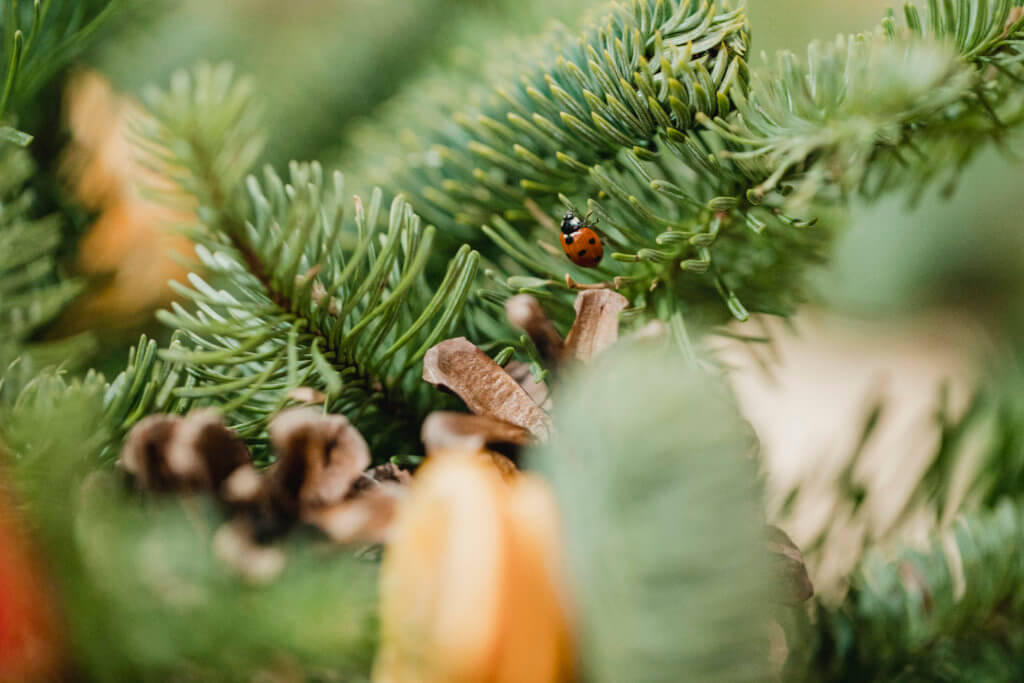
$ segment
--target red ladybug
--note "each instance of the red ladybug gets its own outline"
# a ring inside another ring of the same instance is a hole
[[[590,223],[586,217],[581,219],[573,210],[566,212],[562,219],[560,240],[565,253],[572,262],[581,267],[590,268],[597,267],[603,256],[603,247],[599,237],[592,227],[597,223]]]

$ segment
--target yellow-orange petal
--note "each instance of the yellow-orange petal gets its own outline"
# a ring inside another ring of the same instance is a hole
[[[517,683],[523,681],[542,683],[572,680],[574,666],[572,637],[561,562],[561,539],[556,501],[546,482],[532,475],[520,474],[510,487],[506,512],[509,517],[510,529],[507,575],[501,618],[500,641],[493,680],[497,683]]]
[[[381,572],[382,643],[373,678],[378,683],[509,683],[521,681],[548,683],[571,680],[573,649],[559,562],[558,518],[554,498],[542,481],[523,474],[505,480],[491,459],[474,452],[449,452],[429,459],[416,475],[409,498],[399,513]]]
[[[382,642],[373,676],[376,683],[458,683],[484,680],[493,660],[498,637],[507,530],[502,508],[506,487],[494,467],[476,456],[450,456],[432,459],[421,468],[413,482],[411,494],[400,509],[381,571],[381,616]]]

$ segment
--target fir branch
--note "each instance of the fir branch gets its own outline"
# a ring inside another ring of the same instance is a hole
[[[754,183],[744,195],[734,195],[737,202],[806,212],[812,200],[833,199],[858,191],[874,196],[915,180],[918,186],[931,179],[932,147],[954,140],[960,156],[954,166],[961,167],[984,142],[999,139],[1009,127],[1024,122],[1024,100],[1019,87],[1024,71],[1020,65],[1024,38],[1024,22],[1018,0],[932,0],[925,18],[909,3],[905,9],[907,28],[899,31],[892,11],[885,21],[883,35],[842,38],[830,46],[812,45],[803,63],[787,52],[780,55],[776,68],[752,78],[749,96],[737,95],[736,112],[728,117],[700,117],[729,147],[721,153],[742,175]]]
[[[820,260],[829,232],[794,230],[795,221],[748,219],[749,231],[729,218],[729,203],[718,205],[723,175],[742,179],[715,155],[723,143],[699,130],[697,115],[724,115],[732,109],[731,94],[746,89],[746,25],[742,12],[713,3],[635,0],[573,39],[560,31],[540,51],[542,57],[520,69],[519,81],[487,88],[477,99],[483,104],[453,114],[458,125],[422,136],[419,152],[401,157],[402,170],[389,184],[411,197],[412,204],[452,236],[477,240],[476,233],[459,226],[479,226],[495,245],[488,253],[502,256],[492,271],[496,289],[484,293],[481,306],[500,316],[500,302],[513,293],[528,291],[544,298],[555,321],[566,327],[573,317],[566,276],[583,283],[609,282],[631,299],[635,320],[657,317],[667,322],[679,345],[688,346],[687,324],[715,324],[730,316],[745,320],[749,311],[786,314],[803,298],[802,281],[807,264]],[[548,220],[535,229],[538,214],[555,215],[573,204],[594,213],[612,254],[598,269],[584,270],[570,264],[557,247],[557,231]]]
[[[16,391],[45,365],[64,363],[83,354],[89,345],[88,338],[81,337],[29,345],[34,334],[57,316],[67,303],[81,291],[81,283],[59,277],[57,253],[62,237],[62,226],[59,216],[33,217],[34,192],[27,186],[35,171],[35,166],[27,152],[11,145],[0,143],[0,269],[0,389],[4,388],[4,379],[8,384],[7,389]]]
[[[0,94],[0,121],[10,109],[18,113],[33,100],[37,94],[59,71],[86,48],[102,25],[110,19],[126,0],[83,0],[54,3],[50,0],[34,0],[22,3],[17,0],[6,0],[0,15],[0,64],[7,64],[2,94]],[[0,137],[25,147],[31,140],[31,135],[4,126],[0,131]]]
[[[0,125],[0,397],[11,398],[42,368],[52,364],[67,367],[86,354],[91,342],[86,335],[42,343],[32,339],[83,289],[81,283],[64,277],[58,266],[58,252],[64,236],[62,217],[56,214],[41,216],[43,210],[36,206],[36,189],[43,185],[38,178],[38,169],[28,153],[16,148],[29,146],[33,136],[9,125]],[[56,73],[87,45],[98,27],[110,18],[122,0],[85,0],[79,3],[58,3],[54,8],[50,0],[35,0],[29,3],[7,0],[0,12],[0,64],[5,65],[0,102],[0,123],[19,123],[18,119]]]
[[[151,92],[147,98],[155,119],[141,128],[152,163],[168,172],[177,186],[197,201],[201,226],[192,231],[204,271],[230,285],[231,291],[210,286],[199,274],[190,276],[190,286],[178,285],[176,290],[194,303],[194,311],[177,304],[158,317],[181,333],[182,347],[163,351],[163,359],[185,365],[196,385],[174,390],[178,397],[217,402],[230,415],[236,429],[248,439],[260,439],[268,416],[286,406],[288,390],[300,385],[311,386],[328,395],[327,410],[348,414],[373,443],[385,442],[396,428],[412,439],[427,408],[428,393],[414,371],[428,348],[455,329],[475,275],[477,255],[466,246],[453,256],[442,282],[433,290],[424,275],[434,235],[402,200],[395,200],[385,218],[381,193],[376,191],[365,209],[357,198],[354,222],[344,222],[342,175],[326,179],[319,164],[292,164],[287,184],[268,168],[262,183],[252,176],[244,181],[247,198],[240,195],[244,176],[259,151],[259,133],[247,83],[234,79],[229,68],[201,67],[193,75],[178,74],[167,93]],[[164,199],[183,201],[178,190],[172,190]]]
[[[815,643],[814,680],[860,680],[902,676],[901,680],[979,680],[969,669],[973,658],[969,649],[980,643],[1002,643],[1010,654],[1003,662],[1002,676],[990,680],[1011,680],[1021,673],[1010,652],[1020,652],[1019,622],[1022,608],[1018,589],[1024,578],[1024,512],[1019,501],[1005,499],[992,510],[972,514],[959,521],[949,534],[933,541],[925,552],[906,550],[889,562],[879,552],[870,553],[853,579],[853,587],[842,605],[836,609],[818,607],[819,638]],[[991,661],[975,662],[990,671]]]
[[[813,47],[805,65],[784,54],[777,69],[751,79],[741,58],[747,42],[742,16],[707,4],[635,1],[576,40],[559,33],[542,51],[537,64],[519,67],[520,81],[482,89],[478,106],[450,103],[456,125],[420,136],[419,152],[403,155],[390,186],[407,194],[416,208],[456,239],[474,239],[477,224],[494,243],[496,289],[482,298],[486,308],[517,292],[541,289],[556,321],[565,326],[571,319],[565,275],[580,283],[609,282],[630,299],[637,318],[666,320],[680,344],[688,345],[686,327],[746,319],[749,311],[786,315],[805,298],[807,266],[824,259],[840,217],[832,212],[854,188],[871,196],[903,184],[918,187],[962,166],[984,142],[996,139],[1021,118],[1024,106],[1018,87],[1021,21],[1016,0],[961,0],[931,3],[927,21],[909,8],[907,30],[899,31],[890,17],[885,35],[844,39],[830,47]],[[557,248],[557,231],[536,218],[558,212],[556,199],[594,213],[612,254],[599,268],[584,271],[569,264]],[[671,42],[668,15],[702,19],[686,25],[694,49]]]
[[[32,518],[67,615],[67,633],[73,640],[73,676],[94,681],[161,680],[185,675],[194,680],[248,680],[279,667],[283,659],[315,678],[322,669],[359,680],[369,672],[375,640],[376,566],[341,553],[329,554],[300,539],[290,545],[287,570],[271,585],[255,586],[238,580],[215,555],[213,538],[222,513],[202,501],[152,501],[144,507],[128,493],[116,473],[95,467],[114,434],[105,429],[110,407],[104,408],[103,383],[95,378],[70,382],[55,372],[38,375],[0,422],[4,444],[14,457],[17,466],[7,470]],[[144,355],[156,356],[150,345]],[[246,625],[237,628],[242,614]]]
[[[728,91],[741,82],[747,70],[742,58],[747,46],[746,24],[742,9],[728,10],[716,3],[690,1],[636,0],[620,7],[577,37],[562,29],[549,36],[536,61],[522,65],[517,80],[502,83],[469,100],[481,100],[480,107],[452,111],[454,122],[423,137],[420,152],[403,158],[402,169],[387,187],[408,195],[415,209],[445,232],[479,240],[478,228],[497,213],[518,224],[533,222],[522,203],[528,196],[553,197],[559,193],[578,194],[585,186],[589,166],[616,157],[621,149],[648,148],[657,132],[669,130],[691,130],[696,112],[714,115],[729,109]]]

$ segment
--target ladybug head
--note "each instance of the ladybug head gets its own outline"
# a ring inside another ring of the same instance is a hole
[[[582,226],[582,222],[572,209],[564,214],[561,224],[561,231],[566,234],[570,234],[576,231]]]

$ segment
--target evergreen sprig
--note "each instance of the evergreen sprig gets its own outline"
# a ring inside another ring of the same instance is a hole
[[[124,0],[78,0],[74,2],[53,2],[49,0],[34,0],[22,3],[17,0],[5,1],[0,17],[0,30],[2,45],[0,52],[0,64],[6,65],[3,89],[0,99],[0,121],[9,110],[19,113],[54,76],[62,68],[85,48],[98,30],[123,4]],[[9,126],[0,127],[0,139],[24,146],[31,142],[32,136]]]
[[[577,37],[562,28],[550,35],[534,59],[521,65],[517,77],[479,94],[480,105],[466,110],[452,105],[453,122],[424,138],[421,153],[403,157],[403,166],[388,188],[405,193],[418,211],[441,229],[475,241],[480,238],[479,229],[495,213],[520,224],[536,220],[524,210],[523,200],[536,195],[575,194],[584,189],[590,166],[617,156],[621,149],[647,148],[658,131],[691,129],[697,112],[714,115],[729,107],[726,94],[747,73],[742,57],[747,47],[746,22],[742,9],[728,10],[716,3],[640,0],[621,6]]]
[[[556,320],[566,326],[572,317],[564,275],[586,283],[604,280],[628,296],[638,317],[667,320],[681,343],[687,339],[685,323],[707,324],[746,319],[749,311],[787,315],[806,295],[806,268],[824,257],[840,218],[829,209],[855,189],[873,195],[914,178],[918,186],[961,167],[983,143],[997,138],[1020,120],[1019,59],[1022,22],[1016,0],[960,0],[930,3],[926,20],[911,5],[904,31],[889,17],[882,32],[813,47],[805,63],[783,54],[777,67],[752,75],[743,60],[748,41],[743,12],[712,3],[634,0],[575,38],[559,31],[519,71],[519,79],[488,86],[447,106],[454,122],[419,134],[418,150],[397,156],[388,187],[407,196],[415,208],[454,238],[478,240],[477,227],[496,244],[485,252],[495,260],[493,289],[483,299],[495,305],[515,291],[543,295]],[[576,269],[559,253],[555,221],[564,205],[592,212],[612,253],[597,270]]]
[[[0,143],[0,269],[0,390],[6,380],[16,387],[21,386],[43,367],[62,362],[85,349],[86,339],[80,338],[32,345],[26,348],[33,335],[54,318],[81,290],[81,283],[60,277],[56,254],[62,239],[62,225],[58,215],[34,217],[34,193],[27,184],[37,169],[28,153],[11,144]]]
[[[1024,122],[1024,102],[1019,85],[1024,75],[1021,63],[1024,16],[1012,12],[1021,5],[1015,0],[959,0],[941,3],[931,0],[924,18],[914,5],[905,5],[906,28],[900,31],[892,11],[883,23],[883,33],[845,38],[823,47],[813,43],[802,63],[789,53],[780,53],[777,65],[763,75],[754,74],[748,95],[736,91],[737,108],[732,116],[701,120],[730,145],[719,155],[733,161],[735,168],[754,184],[735,200],[742,206],[794,207],[805,211],[813,199],[836,199],[857,190],[873,197],[913,179],[919,188],[934,177],[933,147],[953,139],[959,153],[950,170],[960,169],[985,140],[998,139],[1009,127]]]
[[[327,396],[326,410],[347,414],[373,443],[382,443],[402,429],[411,440],[429,403],[429,391],[415,370],[427,349],[454,331],[474,279],[478,257],[468,246],[456,251],[441,282],[432,286],[425,272],[435,231],[425,226],[404,201],[396,199],[385,213],[380,192],[375,192],[366,206],[356,199],[353,221],[345,218],[342,175],[326,176],[319,164],[291,164],[288,182],[267,168],[261,181],[245,175],[258,153],[260,135],[248,83],[234,78],[228,67],[201,67],[192,74],[177,74],[168,92],[151,92],[146,99],[155,118],[139,127],[152,164],[170,175],[176,187],[162,193],[164,200],[196,203],[200,225],[190,231],[203,270],[226,287],[217,288],[195,273],[177,291],[192,302],[192,309],[176,304],[158,317],[180,333],[181,345],[161,352],[165,360],[184,365],[195,385],[174,389],[175,397],[214,402],[230,415],[234,427],[249,440],[259,439],[268,417],[289,403],[288,391],[300,385],[322,390]]]
[[[184,675],[195,680],[249,680],[282,665],[301,668],[312,678],[322,669],[358,681],[368,676],[376,639],[376,566],[343,552],[328,553],[302,538],[290,544],[287,567],[271,585],[251,585],[232,573],[215,554],[213,538],[224,517],[211,502],[199,500],[151,500],[144,506],[125,486],[118,472],[97,465],[111,442],[120,443],[116,430],[109,429],[110,403],[105,404],[103,380],[95,375],[77,381],[53,372],[43,372],[32,380],[9,410],[0,405],[0,436],[17,466],[5,470],[32,516],[34,530],[47,549],[48,565],[68,618],[66,633],[73,641],[73,676],[91,681],[164,680]],[[149,345],[143,355],[152,360],[156,350]]]
[[[53,3],[49,0],[35,0],[29,4],[12,0],[4,3],[0,16],[0,61],[3,84],[0,94],[0,400],[11,399],[42,369],[50,365],[68,367],[85,356],[90,346],[88,335],[42,343],[36,338],[43,330],[81,290],[83,284],[67,277],[59,263],[59,253],[65,236],[63,216],[38,206],[39,187],[46,187],[45,172],[22,148],[30,145],[33,136],[14,126],[31,130],[37,122],[29,115],[41,91],[94,37],[96,32],[116,11],[123,0],[84,0],[79,3]]]
[[[723,146],[700,130],[698,117],[726,115],[732,108],[731,92],[745,89],[749,71],[743,59],[748,43],[744,12],[713,3],[634,0],[575,38],[560,30],[539,51],[542,56],[522,68],[520,79],[488,88],[472,101],[481,104],[454,113],[455,125],[421,136],[420,153],[400,156],[402,169],[387,186],[410,197],[414,207],[450,233],[477,240],[476,226],[496,244],[487,252],[496,258],[492,289],[482,299],[495,307],[512,292],[530,291],[546,299],[553,317],[564,326],[572,320],[571,299],[563,275],[582,282],[609,281],[630,298],[637,318],[657,317],[669,322],[678,342],[687,344],[686,322],[722,322],[722,311],[745,320],[749,310],[786,314],[801,297],[800,279],[808,262],[819,261],[827,233],[794,230],[776,220],[766,235],[763,221],[755,231],[723,229],[729,216],[710,201],[722,194],[720,175],[732,173],[714,153]],[[538,219],[538,212],[555,217],[572,204],[593,213],[612,255],[601,267],[588,271],[569,264],[558,248],[555,222]],[[712,266],[712,246],[719,256]]]
[[[818,607],[817,616],[818,636],[813,680],[860,680],[897,677],[901,680],[1014,680],[1021,675],[1021,598],[1018,589],[1024,579],[1024,512],[1019,501],[1005,499],[993,508],[963,517],[945,537],[936,539],[923,551],[908,550],[891,560],[879,551],[870,552],[852,580],[851,592],[837,609]],[[1002,650],[1001,671],[993,673],[991,660],[980,656],[976,648],[982,643]]]

